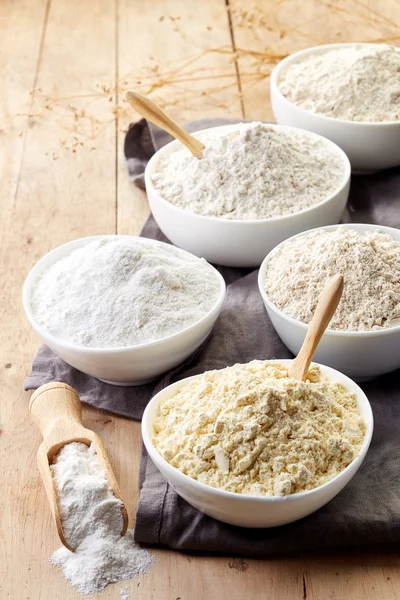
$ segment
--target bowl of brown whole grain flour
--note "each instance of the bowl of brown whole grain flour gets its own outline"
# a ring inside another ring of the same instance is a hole
[[[299,234],[280,244],[266,257],[260,268],[258,280],[259,289],[268,314],[278,334],[289,349],[296,355],[302,345],[324,284],[332,276],[340,272],[344,278],[344,290],[338,307],[316,350],[315,359],[319,362],[330,366],[357,380],[370,379],[400,368],[400,355],[398,351],[400,343],[400,230],[371,224],[350,224],[324,227]]]
[[[390,44],[340,43],[312,47],[290,55],[279,63],[272,72],[270,82],[271,101],[275,118],[278,124],[299,127],[322,135],[333,141],[345,151],[350,160],[353,169],[358,172],[368,172],[400,165],[400,49]]]
[[[258,266],[269,251],[284,239],[307,229],[339,222],[349,193],[350,164],[344,152],[331,142],[315,134],[297,129],[255,122],[209,128],[195,133],[205,146],[202,159],[195,158],[178,140],[171,142],[158,151],[149,161],[145,174],[146,188],[151,210],[161,230],[174,244],[204,258],[210,262],[229,266],[244,267]]]

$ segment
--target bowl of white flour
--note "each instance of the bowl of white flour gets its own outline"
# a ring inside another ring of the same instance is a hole
[[[319,134],[333,141],[345,151],[355,172],[368,172],[400,165],[400,49],[392,45],[382,44],[341,43],[314,47],[292,54],[280,62],[272,72],[270,82],[272,107],[276,121],[282,125],[299,127]]]
[[[265,259],[260,268],[258,282],[260,292],[268,314],[278,334],[289,349],[296,355],[303,342],[321,292],[327,279],[340,272],[344,278],[344,290],[336,311],[315,352],[315,359],[334,368],[359,381],[371,379],[400,368],[400,233],[398,229],[368,224],[348,224],[350,225],[330,226],[308,231],[293,237],[276,247]]]
[[[154,396],[147,406],[142,419],[142,434],[144,443],[153,462],[177,493],[194,507],[215,519],[241,527],[273,527],[292,522],[314,512],[335,497],[353,477],[365,458],[373,433],[373,415],[367,398],[357,384],[334,369],[312,363],[306,383],[288,377],[291,360],[262,361],[255,360],[245,364],[238,364],[185,379],[169,386]]]
[[[79,239],[60,246],[47,254],[33,267],[24,284],[23,303],[26,314],[32,326],[46,344],[67,363],[85,373],[110,383],[121,385],[138,385],[151,380],[182,362],[206,340],[218,317],[224,301],[226,288],[224,280],[218,271],[204,260],[165,243],[133,236],[107,235]]]
[[[208,128],[195,134],[205,145],[202,160],[197,159],[177,141],[171,142],[157,152],[150,160],[145,172],[146,190],[153,215],[163,233],[176,245],[213,263],[238,267],[259,266],[266,253],[283,240],[306,229],[338,222],[348,198],[350,174],[350,164],[344,152],[330,141],[309,132],[257,122]]]

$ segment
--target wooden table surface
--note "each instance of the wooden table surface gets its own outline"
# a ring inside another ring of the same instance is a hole
[[[123,156],[124,130],[137,116],[130,112],[123,100],[123,92],[131,86],[162,102],[180,120],[210,116],[245,116],[249,118],[271,118],[268,94],[268,75],[274,63],[289,52],[310,45],[344,40],[398,40],[399,5],[393,0],[333,0],[272,1],[220,0],[6,0],[0,1],[0,162],[1,328],[0,483],[1,497],[0,546],[0,599],[61,600],[80,597],[49,562],[50,554],[59,544],[36,466],[35,454],[41,439],[27,412],[29,395],[21,389],[39,342],[25,318],[21,304],[21,288],[28,271],[42,255],[57,245],[82,236],[111,233],[138,234],[148,213],[145,195],[128,181]],[[393,600],[400,597],[399,553],[389,547],[257,560],[189,555],[163,550],[155,550],[156,562],[144,577],[108,587],[101,597],[119,600],[122,588],[133,598],[186,600],[224,598]],[[110,454],[133,525],[138,493],[138,471],[141,441],[139,424],[85,407],[84,423],[100,434]]]

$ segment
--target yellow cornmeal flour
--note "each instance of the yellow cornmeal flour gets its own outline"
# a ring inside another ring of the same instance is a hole
[[[282,496],[313,489],[327,482],[349,465],[360,450],[367,427],[358,410],[355,395],[338,382],[331,382],[322,375],[318,366],[312,365],[306,383],[288,377],[288,368],[277,362],[255,360],[246,364],[239,364],[220,370],[206,372],[184,386],[170,399],[161,401],[154,425],[153,443],[160,454],[172,465],[188,476],[203,483],[232,492],[255,495]]]

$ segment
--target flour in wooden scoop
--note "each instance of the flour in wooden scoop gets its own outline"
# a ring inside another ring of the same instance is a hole
[[[77,590],[84,594],[99,592],[111,583],[132,578],[147,571],[153,562],[153,556],[134,542],[134,531],[130,528],[124,536],[120,535],[122,527],[121,501],[115,497],[93,447],[80,443],[73,442],[63,446],[51,468],[55,484],[64,534],[69,544],[77,550],[71,552],[63,546],[54,552],[51,558],[51,562],[62,567],[65,576]]]

